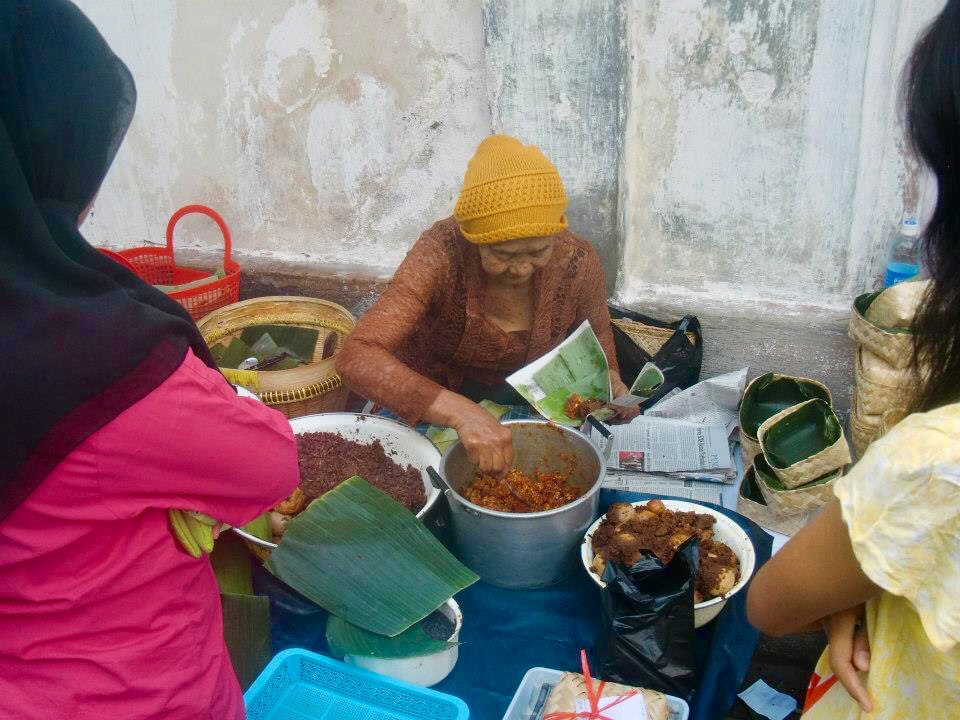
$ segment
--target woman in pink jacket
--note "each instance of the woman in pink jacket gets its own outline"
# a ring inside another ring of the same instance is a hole
[[[167,720],[240,720],[244,715],[242,697],[224,645],[218,590],[208,559],[196,560],[179,547],[168,525],[168,509],[192,509],[234,525],[245,523],[288,495],[298,483],[295,442],[286,419],[254,400],[239,398],[217,371],[191,318],[175,303],[90,247],[78,230],[132,118],[136,94],[130,74],[88,20],[66,0],[0,3],[0,378],[0,718],[26,720],[127,718]]]

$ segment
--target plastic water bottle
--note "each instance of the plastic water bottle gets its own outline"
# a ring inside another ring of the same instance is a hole
[[[898,231],[892,239],[886,269],[884,286],[889,287],[896,284],[916,277],[920,270],[919,245],[918,241],[919,233],[919,224],[915,218],[911,217],[903,220]]]

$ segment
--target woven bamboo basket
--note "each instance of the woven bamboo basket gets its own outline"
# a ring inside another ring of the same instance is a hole
[[[744,468],[748,468],[753,464],[754,460],[761,452],[759,440],[744,430],[743,418],[741,414],[740,419],[740,436],[741,456]],[[823,383],[809,378],[773,373],[773,379],[790,379],[819,388],[826,397],[828,402],[832,405],[832,393]],[[743,400],[751,391],[752,387],[759,381],[767,376],[767,374],[761,374],[748,383],[741,398],[741,410]]]
[[[825,505],[832,500],[835,483],[844,475],[845,468],[839,468],[824,476],[797,488],[774,487],[771,483],[775,482],[775,477],[769,471],[769,466],[761,462],[761,466],[765,465],[764,470],[759,470],[756,463],[753,468],[755,479],[768,507],[782,517],[799,517],[806,518],[809,513]]]
[[[848,328],[848,335],[856,344],[868,348],[870,352],[880,357],[893,367],[900,369],[908,367],[912,359],[913,347],[913,335],[908,331],[881,327],[867,320],[861,309],[866,303],[869,296],[860,296],[854,302]]]
[[[894,368],[882,358],[874,354],[865,345],[858,348],[854,371],[858,404],[861,412],[866,415],[881,415],[889,409],[907,409],[917,384],[915,375],[910,368]]]
[[[777,467],[770,462],[773,471],[787,489],[796,489],[845,466],[852,461],[847,440],[841,426],[839,438],[831,445],[812,456],[799,461],[785,468]],[[823,403],[823,400],[810,400],[786,409],[766,420],[759,428],[758,439],[765,459],[769,462],[768,446],[766,442],[766,436],[770,429],[793,414],[814,403]]]
[[[866,415],[860,410],[856,392],[852,400],[850,421],[851,443],[856,458],[862,458],[866,450],[872,442],[879,438],[881,431],[881,417],[873,415]]]
[[[783,514],[777,509],[770,507],[761,493],[756,476],[754,466],[749,466],[745,473],[737,501],[737,512],[755,521],[764,528],[790,536],[796,533],[807,522],[807,516],[803,514]]]
[[[657,355],[670,338],[675,334],[675,330],[648,325],[638,321],[627,319],[614,319],[610,322],[620,329],[633,341],[652,357]],[[697,341],[696,334],[687,331],[686,336],[690,344],[695,345]]]
[[[311,363],[287,370],[243,371],[225,372],[231,380],[255,392],[264,403],[281,411],[290,418],[317,413],[343,411],[346,406],[348,392],[335,368],[336,356],[342,348],[345,339],[355,326],[355,318],[344,308],[334,303],[314,298],[287,296],[268,296],[239,302],[214,311],[197,323],[206,342],[210,346],[237,336],[248,326],[269,324],[292,325],[319,330],[314,359]],[[322,359],[322,352],[331,334],[336,336],[335,350],[328,358]]]

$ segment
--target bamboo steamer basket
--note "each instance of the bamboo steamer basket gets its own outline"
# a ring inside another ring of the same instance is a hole
[[[314,359],[311,363],[287,370],[243,371],[229,372],[231,380],[247,387],[266,404],[282,412],[289,418],[326,412],[337,412],[345,409],[349,392],[336,370],[336,357],[356,322],[351,313],[337,304],[316,298],[289,296],[267,296],[239,302],[214,311],[198,322],[198,328],[209,346],[238,337],[245,328],[256,325],[292,325],[319,330]],[[323,348],[332,334],[336,336],[335,350],[330,357],[321,360]]]

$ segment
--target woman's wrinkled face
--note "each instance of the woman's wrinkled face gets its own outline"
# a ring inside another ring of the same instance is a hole
[[[536,270],[546,265],[552,257],[555,235],[546,237],[527,238],[478,247],[483,270],[489,275],[503,282],[520,285],[528,281]]]

